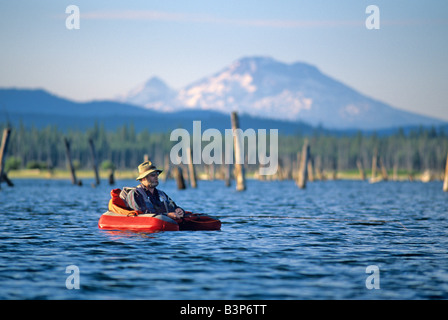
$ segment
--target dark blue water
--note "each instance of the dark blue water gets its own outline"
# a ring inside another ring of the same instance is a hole
[[[189,210],[215,215],[223,221],[221,231],[141,233],[104,231],[97,228],[99,216],[106,210],[111,187],[104,183],[95,189],[86,180],[83,187],[72,186],[69,181],[16,180],[14,189],[3,184],[0,193],[0,299],[448,299],[448,194],[442,192],[442,182],[427,183],[391,182],[373,184],[357,181],[333,181],[309,183],[306,190],[299,190],[292,181],[274,182],[248,181],[248,191],[237,193],[233,187],[227,189],[222,181],[199,181],[198,189],[177,191],[173,180],[160,185],[178,204]],[[65,271],[71,264],[79,268],[79,289],[67,289],[66,280],[71,274]],[[379,284],[379,289],[368,289],[366,267],[374,265],[379,271],[372,283]],[[116,187],[133,186],[135,181],[118,181]]]

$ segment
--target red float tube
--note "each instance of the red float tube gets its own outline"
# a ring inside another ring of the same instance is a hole
[[[221,221],[206,215],[186,212],[183,218],[178,220],[174,220],[167,216],[162,214],[144,214],[141,212],[128,209],[124,201],[119,196],[121,189],[113,189],[111,192],[111,199],[109,202],[109,210],[100,217],[98,224],[100,229],[117,230],[129,230],[150,232],[165,231],[192,230],[220,230],[221,226]]]
[[[135,216],[127,216],[109,211],[101,216],[98,223],[99,228],[103,229],[114,230],[123,230],[144,231],[148,232],[165,231],[178,231],[179,227],[178,223],[172,219],[164,215],[143,214]]]

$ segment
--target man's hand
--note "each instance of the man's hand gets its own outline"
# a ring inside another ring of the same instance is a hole
[[[183,217],[184,211],[180,208],[176,208],[174,212],[171,212],[167,213],[167,216],[173,219],[179,219]]]
[[[176,213],[181,217],[183,217],[184,213],[183,209],[179,208],[177,208],[175,209],[175,213]]]

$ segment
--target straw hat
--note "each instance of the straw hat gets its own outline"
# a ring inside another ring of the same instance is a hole
[[[151,173],[156,171],[160,174],[163,170],[157,169],[156,166],[153,165],[151,161],[146,161],[144,162],[138,166],[138,169],[139,175],[136,180],[140,180],[144,178]]]

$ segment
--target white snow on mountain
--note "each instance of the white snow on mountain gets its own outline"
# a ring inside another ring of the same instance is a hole
[[[321,125],[328,128],[347,128],[372,129],[411,125],[424,125],[441,123],[442,121],[396,109],[386,104],[365,96],[353,89],[319,71],[316,67],[300,62],[288,64],[277,61],[269,57],[247,57],[238,60],[213,75],[199,80],[177,91],[170,88],[159,78],[152,78],[140,87],[136,88],[119,100],[157,110],[170,111],[189,109],[215,110],[227,113],[234,110],[256,116],[293,121],[302,121],[314,125]]]
[[[165,82],[157,77],[152,77],[146,82],[135,88],[125,95],[121,96],[117,98],[118,101],[132,104],[145,107],[146,108],[153,109],[161,111],[172,111],[175,109],[169,106],[172,104],[170,102],[176,97],[177,93],[176,91],[167,86]]]

